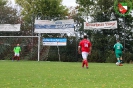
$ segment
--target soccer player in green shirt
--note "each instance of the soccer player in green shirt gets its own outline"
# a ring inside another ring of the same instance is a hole
[[[17,60],[20,60],[20,55],[21,49],[18,43],[16,47],[14,47],[13,52],[14,50],[14,55],[13,59],[14,61],[16,57]]]
[[[123,66],[122,63],[122,57],[123,47],[119,40],[116,41],[118,42],[114,45],[113,50],[115,53],[117,60],[119,64],[119,66]]]

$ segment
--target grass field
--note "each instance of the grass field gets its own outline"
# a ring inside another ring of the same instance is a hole
[[[9,61],[5,61],[1,60],[0,63],[0,88],[133,88],[133,64],[124,64],[124,66],[116,66],[115,63],[89,63],[89,69],[83,68],[81,68],[81,62],[51,62],[39,61],[41,62],[35,61],[18,61],[20,62],[14,61],[15,62]]]

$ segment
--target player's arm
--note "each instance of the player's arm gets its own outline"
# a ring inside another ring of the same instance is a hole
[[[124,51],[123,47],[122,50],[123,51]]]
[[[20,48],[20,53],[21,51],[21,46]]]
[[[122,45],[121,46],[122,51],[124,51],[124,49]]]
[[[92,50],[92,45],[90,48],[90,53]]]
[[[82,46],[81,42],[79,42],[78,49],[78,53],[81,54],[81,46]]]
[[[21,46],[19,49],[19,53],[22,54],[21,51]]]
[[[113,48],[113,51],[115,51],[115,48]]]
[[[16,49],[14,46],[13,52],[15,52],[15,48]]]
[[[81,54],[81,46],[78,46],[78,53]]]

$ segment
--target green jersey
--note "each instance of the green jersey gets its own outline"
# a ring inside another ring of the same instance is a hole
[[[115,53],[122,53],[123,49],[123,47],[121,43],[117,42],[114,46]]]
[[[18,46],[16,47],[14,47],[14,51],[15,53],[19,53],[21,50],[22,49]]]

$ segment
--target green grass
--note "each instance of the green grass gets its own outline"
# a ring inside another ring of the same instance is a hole
[[[51,62],[39,61],[41,62],[35,61],[18,61],[20,62],[14,61],[15,62],[9,61],[2,61],[1,59],[0,64],[0,88],[132,88],[133,86],[133,64],[124,64],[124,66],[116,66],[115,63],[89,63],[89,69],[83,68],[81,68],[81,62],[57,62]]]

